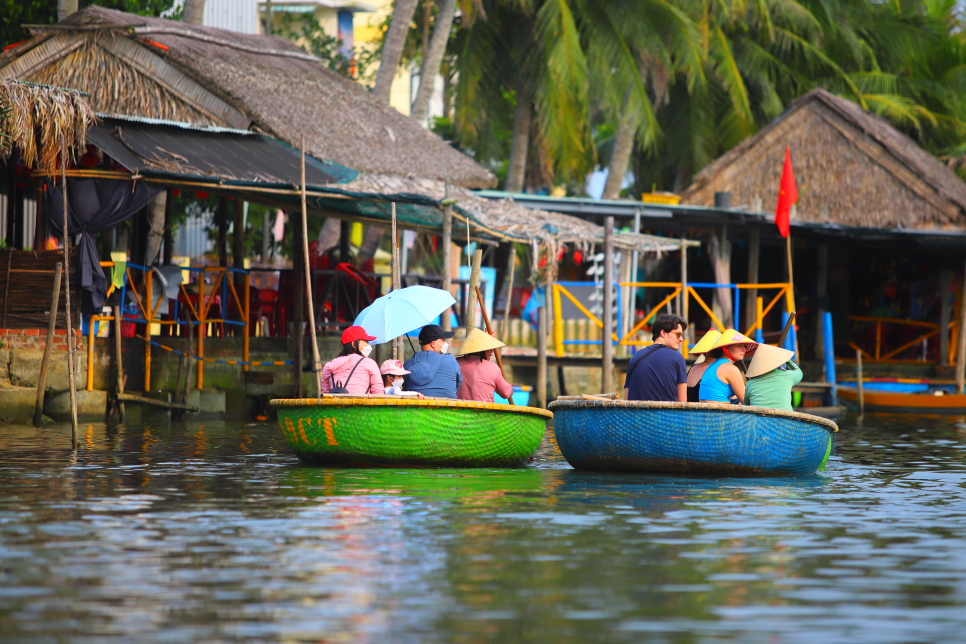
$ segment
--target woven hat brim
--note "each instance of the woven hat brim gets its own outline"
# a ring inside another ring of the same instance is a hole
[[[713,345],[712,349],[720,348],[736,344],[749,344],[756,345],[757,343],[752,339],[744,335],[732,328],[728,328],[722,333],[720,338]]]
[[[756,352],[750,363],[746,374],[749,379],[767,373],[788,362],[794,355],[793,351],[770,345],[760,344]]]
[[[716,342],[720,338],[721,333],[712,328],[698,341],[690,351],[691,354],[702,354],[711,350]]]
[[[487,333],[479,329],[473,329],[464,341],[456,355],[461,356],[485,351],[498,348],[505,346],[505,344]]]

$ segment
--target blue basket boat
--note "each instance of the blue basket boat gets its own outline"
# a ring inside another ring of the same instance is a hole
[[[576,469],[607,471],[743,476],[812,474],[824,465],[831,451],[832,433],[838,431],[837,425],[830,420],[806,414],[758,407],[701,403],[684,403],[606,400],[556,400],[548,406],[554,414],[554,429],[558,445],[565,458]]]

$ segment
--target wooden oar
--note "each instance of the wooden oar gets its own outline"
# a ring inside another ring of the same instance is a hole
[[[777,346],[781,347],[786,337],[793,325],[796,317],[796,312],[792,310],[789,314],[789,317],[778,341]]]
[[[492,330],[482,295],[478,285],[475,290],[479,304],[481,309],[482,315],[487,332],[492,334]],[[494,351],[498,365],[505,380],[506,380],[505,372],[499,350],[494,350]],[[515,405],[513,399],[512,392],[508,399],[509,405]]]

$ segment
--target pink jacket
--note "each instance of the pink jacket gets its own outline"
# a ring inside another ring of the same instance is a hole
[[[340,383],[352,394],[384,394],[384,387],[378,366],[372,359],[353,354],[351,355],[338,357],[325,364],[320,376],[322,393],[328,393],[333,386],[333,379],[336,383]],[[345,382],[353,368],[360,360],[362,361],[352,374],[351,380],[347,383]]]
[[[477,355],[471,355],[456,359],[463,377],[457,396],[459,400],[486,402],[494,402],[494,390],[504,398],[509,398],[513,391],[511,386],[504,378],[499,368],[493,361],[481,361]]]

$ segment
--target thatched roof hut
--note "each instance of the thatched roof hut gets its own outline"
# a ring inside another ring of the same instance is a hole
[[[378,102],[363,87],[326,69],[320,61],[279,37],[243,34],[89,6],[56,25],[36,28],[37,37],[0,54],[0,78],[14,78],[82,90],[90,94],[90,103],[97,112],[123,114],[260,131],[297,147],[304,132],[309,154],[364,172],[435,179],[470,188],[493,187],[494,175],[385,103]]]
[[[952,230],[966,228],[966,184],[952,171],[885,120],[867,112],[854,103],[817,88],[796,101],[788,110],[759,132],[715,161],[699,173],[683,195],[683,204],[711,206],[716,192],[731,192],[733,204],[762,204],[763,211],[773,209],[777,195],[786,146],[790,147],[799,193],[796,218],[801,222],[838,224],[843,226],[886,229]]]
[[[0,159],[7,157],[15,145],[19,150],[23,161],[27,164],[49,169],[57,168],[61,152],[66,151],[70,155],[83,148],[88,130],[95,119],[94,112],[83,95],[75,91],[0,78]]]

